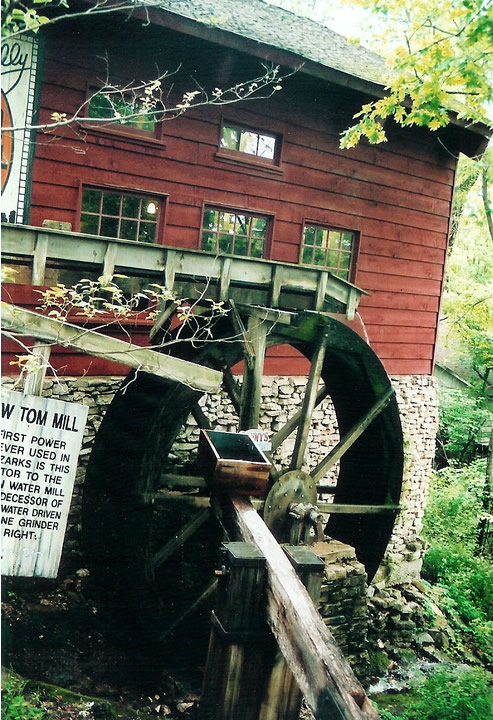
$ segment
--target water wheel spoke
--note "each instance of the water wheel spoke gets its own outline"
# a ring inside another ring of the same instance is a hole
[[[394,394],[394,390],[391,386],[387,391],[367,412],[345,435],[316,467],[311,474],[315,482],[319,482],[330,469],[350,448],[368,427],[378,416],[390,402]]]
[[[276,450],[284,441],[299,425],[303,416],[303,412],[301,408],[290,418],[288,420],[283,427],[274,434],[271,441],[273,450]],[[315,402],[315,408],[320,404],[329,396],[329,391],[325,385],[318,393]]]
[[[187,607],[185,611],[169,626],[165,630],[158,634],[157,639],[158,642],[164,642],[167,638],[183,621],[197,610],[216,590],[218,582],[217,578],[214,578],[206,587],[204,591],[199,596],[191,605]]]
[[[203,411],[198,402],[193,406],[193,407],[191,412],[199,428],[206,430],[212,430],[212,425],[206,415]]]
[[[237,414],[240,415],[241,401],[241,389],[229,366],[225,366],[221,368],[223,375],[223,387],[231,402]]]
[[[327,329],[323,330],[312,359],[306,390],[301,410],[300,420],[298,424],[296,439],[290,466],[290,470],[301,469],[303,464],[307,445],[312,416],[316,403],[328,340],[328,334]]]
[[[334,503],[318,502],[317,506],[320,512],[331,514],[357,514],[361,515],[376,514],[397,514],[401,509],[399,505],[368,505],[341,503]]]
[[[186,524],[182,528],[179,533],[172,538],[157,552],[153,555],[150,561],[150,567],[154,572],[189,539],[209,518],[211,513],[210,507],[202,510]]]

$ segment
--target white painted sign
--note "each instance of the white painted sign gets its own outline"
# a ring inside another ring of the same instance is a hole
[[[30,143],[31,133],[26,126],[32,124],[34,109],[36,74],[38,58],[38,40],[33,37],[29,38],[20,37],[3,40],[1,50],[2,78],[1,103],[2,146],[1,155],[1,182],[2,220],[13,222],[25,222],[26,197],[30,159]]]
[[[2,393],[1,459],[1,494],[2,574],[29,577],[56,578],[60,560],[80,448],[88,410],[86,406],[11,391]]]
[[[269,451],[272,449],[271,436],[271,432],[258,429],[250,429],[244,432],[249,436],[258,448],[263,451]]]

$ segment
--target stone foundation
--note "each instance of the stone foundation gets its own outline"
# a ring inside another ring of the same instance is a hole
[[[401,509],[385,560],[373,581],[379,587],[411,581],[419,577],[423,552],[423,543],[419,538],[435,444],[435,438],[438,422],[438,397],[435,379],[427,376],[398,376],[391,378],[396,391],[403,427],[405,447],[405,470]],[[94,438],[107,406],[121,382],[121,378],[101,377],[86,377],[56,381],[52,379],[45,380],[44,395],[89,405],[89,411],[77,474],[65,551],[78,554],[77,536],[80,529],[81,494],[85,469]],[[304,393],[306,379],[301,377],[266,377],[263,381],[263,396],[260,424],[262,429],[276,432],[299,407]],[[314,412],[308,447],[308,463],[313,466],[326,455],[328,447],[333,446],[339,439],[337,424],[330,400],[325,400]],[[203,396],[201,406],[217,430],[237,431],[237,417],[228,397],[224,394],[213,396]],[[170,458],[171,464],[175,469],[186,469],[197,449],[199,429],[191,417],[189,422],[175,442]],[[287,467],[295,438],[288,438],[275,458],[279,464]],[[7,380],[3,386],[12,387],[13,381]],[[338,474],[335,466],[333,473]]]
[[[313,549],[325,564],[324,575],[322,583],[319,610],[323,619],[355,673],[362,680],[367,679],[369,672],[369,659],[367,634],[368,628],[367,579],[364,566],[358,561],[353,548],[332,539],[329,543],[316,543]]]

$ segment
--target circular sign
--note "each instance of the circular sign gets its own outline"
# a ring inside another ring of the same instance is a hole
[[[2,194],[8,181],[13,162],[14,144],[14,140],[13,133],[8,130],[13,127],[13,122],[11,110],[5,93],[1,90],[1,125],[2,129],[1,148],[1,188]]]

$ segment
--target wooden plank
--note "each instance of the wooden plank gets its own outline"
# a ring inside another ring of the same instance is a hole
[[[301,469],[303,465],[310,427],[313,413],[316,403],[326,350],[329,338],[328,333],[326,328],[320,327],[320,334],[319,341],[313,356],[308,380],[301,410],[301,415],[290,465],[290,470]]]
[[[160,482],[161,486],[176,487],[199,488],[204,488],[208,486],[204,478],[200,476],[184,475],[180,475],[172,473],[165,473],[160,475]]]
[[[179,549],[211,516],[211,512],[208,507],[197,514],[172,538],[157,552],[153,555],[150,561],[151,570],[155,571]]]
[[[322,479],[328,471],[356,441],[366,429],[385,408],[393,398],[395,391],[391,386],[386,392],[345,435],[316,467],[311,474],[314,481],[317,482]]]
[[[314,606],[306,590],[298,579],[292,566],[275,539],[250,503],[244,498],[234,497],[225,500],[226,507],[232,514],[242,539],[254,543],[265,556],[267,563],[267,616],[268,622],[288,665],[293,673],[306,700],[317,720],[378,720],[377,714],[330,633]]]
[[[229,296],[229,290],[231,278],[231,270],[232,258],[226,257],[228,258],[223,258],[222,264],[222,268],[220,278],[220,301],[226,302]]]
[[[31,281],[33,285],[43,285],[45,273],[48,245],[48,235],[41,233],[39,233],[36,238],[33,256],[33,260]]]
[[[269,676],[265,685],[266,689],[262,702],[258,720],[298,720],[301,708],[302,696],[293,674],[290,670],[281,651],[277,647],[275,657],[272,667],[268,666]],[[321,584],[323,576],[324,564],[308,547],[283,545],[283,549],[295,570],[299,579],[305,586],[316,608],[319,604]]]
[[[276,450],[282,443],[298,426],[303,415],[302,409],[300,409],[288,420],[282,428],[275,433],[271,440],[273,450]],[[329,394],[328,389],[324,386],[318,393],[314,403],[316,408]],[[304,357],[303,359],[307,364],[308,362]]]
[[[40,367],[36,372],[30,372],[25,379],[24,384],[24,393],[28,395],[36,395],[41,396],[51,351],[51,346],[39,341],[34,343],[32,350],[32,355],[39,359]]]
[[[400,513],[401,507],[397,505],[366,505],[346,504],[332,503],[318,502],[317,507],[321,512],[331,514],[355,514],[359,515],[378,514],[386,514],[390,513],[395,514]]]
[[[104,257],[103,268],[102,272],[103,276],[108,277],[113,276],[115,269],[115,265],[118,247],[115,243],[108,242]]]
[[[242,542],[224,543],[222,550],[223,571],[219,571],[220,578],[213,615],[206,668],[201,696],[199,716],[200,720],[257,720],[263,683],[262,666],[259,660],[268,631],[263,618],[263,607],[265,576],[265,558],[253,544]]]
[[[249,316],[247,334],[254,351],[253,368],[245,363],[241,393],[241,403],[239,421],[239,430],[245,430],[258,427],[260,413],[262,384],[267,335],[271,327],[269,322],[261,320],[253,316]]]
[[[218,392],[222,381],[222,373],[199,365],[163,354],[77,326],[40,315],[2,302],[2,318],[5,328],[20,334],[64,346],[69,346],[88,354],[107,359],[187,385],[193,388],[207,392]]]

